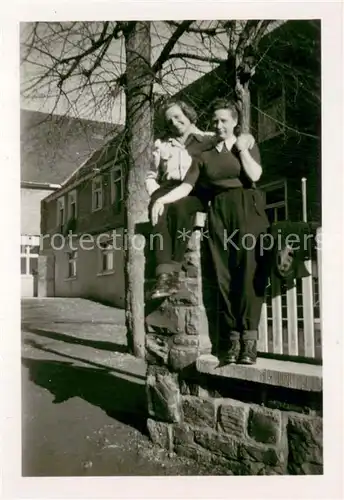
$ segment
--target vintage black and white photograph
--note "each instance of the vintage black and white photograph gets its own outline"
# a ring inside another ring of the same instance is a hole
[[[29,21],[20,23],[20,244],[22,477],[184,476],[318,476],[324,474],[323,459],[322,194],[322,19],[266,19],[262,18],[198,20]]]

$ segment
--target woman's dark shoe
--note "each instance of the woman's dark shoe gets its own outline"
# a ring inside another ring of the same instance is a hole
[[[222,352],[219,357],[221,366],[238,363],[237,362],[239,357],[240,351],[240,341],[238,340],[229,340],[229,343],[227,348],[223,351]]]
[[[155,285],[153,290],[151,294],[151,299],[155,299],[162,298],[170,296],[173,292],[171,289],[172,274],[170,273],[161,273],[158,277]]]
[[[242,343],[241,351],[240,356],[238,362],[240,364],[251,365],[256,363],[257,355],[257,341],[255,340],[243,340]]]

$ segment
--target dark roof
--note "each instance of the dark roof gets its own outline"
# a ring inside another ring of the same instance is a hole
[[[89,157],[86,162],[80,163],[79,167],[67,180],[62,186],[65,187],[75,183],[89,175],[90,173],[95,175],[101,170],[108,167],[109,162],[114,163],[121,163],[126,151],[125,146],[125,136],[123,127],[118,126],[114,136],[106,142]]]
[[[80,119],[58,115],[52,115],[35,111],[21,110],[21,181],[60,184],[70,176],[92,153],[100,148],[122,127],[113,124]]]

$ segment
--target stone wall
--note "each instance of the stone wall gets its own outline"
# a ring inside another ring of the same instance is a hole
[[[201,249],[203,245],[203,228],[197,227],[189,240],[182,272],[182,284],[178,293],[167,299],[151,302],[147,299],[146,308],[146,354],[148,363],[153,367],[160,365],[166,366],[174,373],[180,373],[192,367],[200,354],[209,353],[213,350],[209,335],[209,312],[203,304],[207,303],[210,309],[209,300],[204,300],[204,293],[217,294],[210,281],[208,283],[202,271],[204,267],[201,258]],[[151,288],[154,284],[154,279],[150,276],[146,283],[146,293],[148,299]],[[213,309],[216,310],[216,305],[213,300]],[[197,224],[202,225],[204,221],[202,220]]]
[[[319,377],[315,377],[315,383],[308,383],[302,370],[298,379],[294,366],[292,377],[281,376],[278,366],[268,371],[259,364],[255,367],[233,367],[234,372],[229,374],[223,368],[218,373],[207,366],[216,366],[216,359],[210,352],[216,353],[217,321],[217,293],[208,274],[209,269],[202,228],[196,228],[188,246],[185,262],[182,289],[177,295],[154,304],[147,301],[146,325],[147,329],[146,342],[147,375],[146,384],[149,417],[147,426],[152,441],[172,453],[226,467],[229,475],[322,474],[322,444],[321,389],[319,385]],[[203,366],[203,374],[199,362],[203,358],[208,360]],[[153,281],[147,278],[147,294]],[[258,377],[253,373],[258,370],[264,377]]]
[[[160,394],[161,382],[150,377],[147,382],[149,398],[149,412],[151,416],[147,423],[150,436],[155,443],[175,453],[215,465],[227,465],[229,474],[248,475],[323,474],[322,417],[314,413],[307,414],[294,411],[285,411],[229,398],[204,397],[182,394],[176,383],[170,386],[169,398],[165,392],[163,402],[171,411],[162,413],[157,405]],[[168,386],[166,373],[164,379],[164,389]]]

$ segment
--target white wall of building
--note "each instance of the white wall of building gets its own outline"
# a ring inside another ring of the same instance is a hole
[[[93,243],[89,244],[85,243],[81,247],[79,242],[73,239],[73,249],[77,248],[76,267],[76,276],[69,277],[69,266],[68,264],[70,249],[67,245],[60,249],[54,249],[55,261],[55,296],[66,297],[83,297],[108,302],[118,307],[124,307],[125,300],[124,273],[124,260],[123,251],[119,248],[113,250],[113,270],[101,272],[101,250]],[[122,230],[117,230],[119,234]]]

